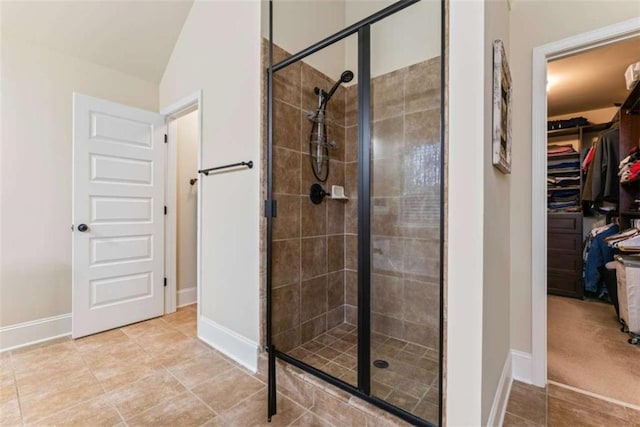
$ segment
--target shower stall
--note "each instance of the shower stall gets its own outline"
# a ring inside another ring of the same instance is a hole
[[[443,182],[443,2],[430,0],[328,2],[345,6],[341,16],[347,26],[322,36],[301,47],[295,44],[305,37],[287,17],[301,16],[303,7],[320,7],[327,2],[293,2],[270,0],[267,80],[266,215],[266,343],[269,359],[269,416],[276,414],[277,358],[416,425],[439,425],[441,421],[442,387]]]

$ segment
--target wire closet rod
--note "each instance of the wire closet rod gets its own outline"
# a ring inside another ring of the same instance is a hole
[[[242,162],[235,163],[206,169],[199,170],[198,172],[207,175],[212,171],[220,170],[235,167],[242,166],[246,166],[250,169],[253,168],[253,161],[250,161],[246,162],[242,161]]]

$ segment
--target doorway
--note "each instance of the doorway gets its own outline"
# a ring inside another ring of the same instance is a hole
[[[548,320],[547,316],[548,264],[547,258],[548,244],[547,233],[551,231],[551,225],[547,218],[547,90],[547,66],[550,61],[632,38],[640,35],[640,25],[637,20],[631,20],[535,48],[533,52],[533,68],[532,147],[533,169],[532,185],[532,346],[531,381],[538,386],[545,387],[548,379],[547,362],[547,334]]]

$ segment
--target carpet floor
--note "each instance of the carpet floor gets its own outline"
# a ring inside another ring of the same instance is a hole
[[[640,347],[627,343],[629,336],[621,331],[612,305],[596,302],[549,296],[548,301],[548,379],[640,407]]]

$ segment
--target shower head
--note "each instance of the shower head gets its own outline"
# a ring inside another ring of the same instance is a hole
[[[349,82],[353,79],[354,75],[352,71],[346,69],[341,75],[339,79],[333,86],[329,92],[325,93],[321,107],[326,107],[329,100],[333,95],[339,86],[343,83]]]
[[[351,81],[353,79],[354,75],[352,71],[348,70],[346,71],[345,71],[341,74],[340,81],[343,83],[347,83]]]

